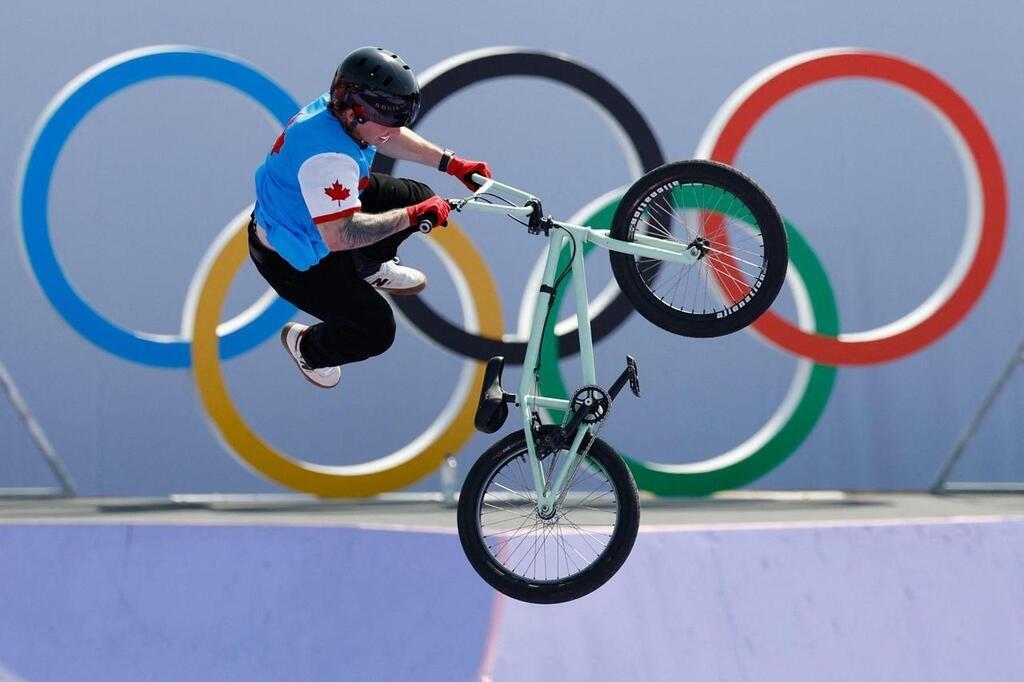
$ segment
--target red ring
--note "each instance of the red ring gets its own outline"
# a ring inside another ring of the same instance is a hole
[[[943,113],[959,132],[972,155],[980,177],[982,200],[981,235],[975,256],[963,280],[949,298],[932,314],[911,328],[891,336],[873,340],[845,341],[835,337],[806,332],[768,310],[753,326],[770,341],[793,353],[820,363],[834,365],[865,365],[893,360],[920,350],[944,335],[960,322],[979,299],[991,278],[1003,247],[1007,216],[1005,176],[995,145],[981,120],[965,99],[948,84],[924,68],[895,56],[862,51],[816,53],[776,74],[741,99],[725,122],[709,154],[709,158],[732,164],[744,140],[761,117],[781,100],[802,88],[829,80],[846,77],[872,78],[903,87],[928,101]]]

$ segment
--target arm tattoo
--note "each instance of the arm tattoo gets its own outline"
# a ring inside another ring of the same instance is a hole
[[[377,242],[400,231],[409,227],[408,215],[405,209],[394,209],[383,213],[375,214],[356,213],[346,220],[339,221],[336,230],[337,241],[347,250],[360,248]]]

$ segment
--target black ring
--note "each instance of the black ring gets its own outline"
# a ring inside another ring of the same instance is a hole
[[[422,104],[419,116],[421,121],[434,106],[465,87],[484,80],[506,76],[533,76],[550,79],[567,86],[587,96],[603,109],[621,126],[637,154],[644,173],[664,164],[664,157],[653,132],[641,113],[625,95],[609,81],[587,67],[561,54],[518,49],[492,51],[452,64],[421,83]],[[525,358],[526,342],[509,342],[487,338],[468,332],[445,319],[433,310],[420,295],[392,298],[408,320],[434,341],[463,356],[484,360],[501,354],[507,363],[521,365]],[[618,327],[634,309],[620,291],[611,302],[591,321],[593,341],[597,342]],[[578,331],[559,336],[559,358],[579,353]],[[377,155],[372,171],[392,174],[395,160]]]

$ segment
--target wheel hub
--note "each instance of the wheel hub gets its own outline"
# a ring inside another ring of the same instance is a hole
[[[688,252],[699,260],[703,259],[710,251],[711,242],[706,237],[698,237],[689,244],[687,246]]]

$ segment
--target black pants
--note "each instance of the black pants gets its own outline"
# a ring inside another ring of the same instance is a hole
[[[387,300],[362,278],[376,271],[378,264],[393,259],[401,242],[418,230],[410,228],[361,249],[333,252],[305,272],[296,270],[275,252],[265,247],[256,236],[255,225],[249,224],[249,253],[259,272],[281,297],[323,322],[311,327],[303,338],[300,349],[305,361],[314,368],[340,365],[359,361],[381,354],[393,344],[395,333],[394,314]],[[414,205],[434,195],[433,191],[423,183],[374,173],[360,196],[363,213],[378,213]]]

